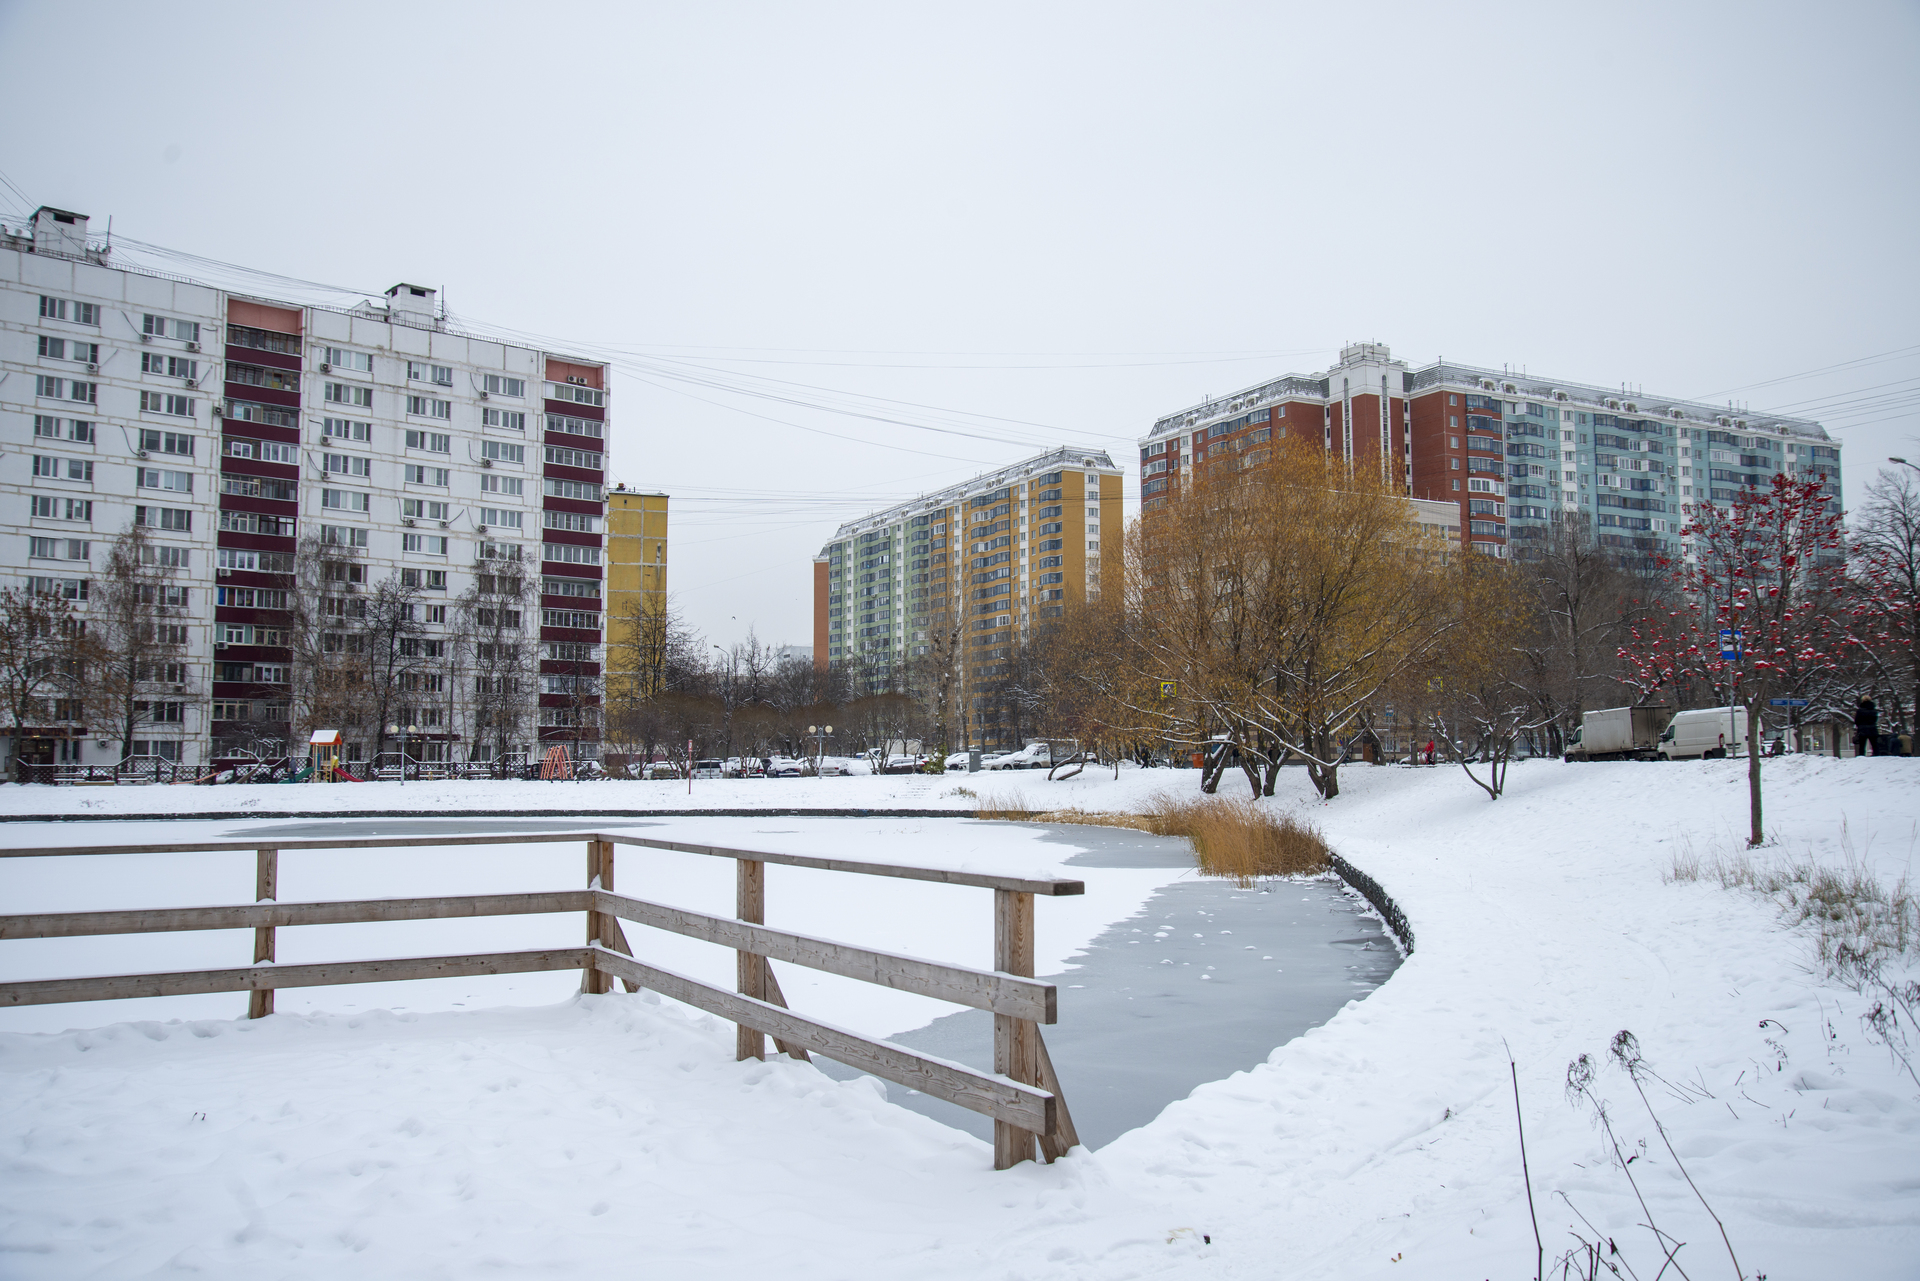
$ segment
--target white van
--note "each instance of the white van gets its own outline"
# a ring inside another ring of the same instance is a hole
[[[1748,732],[1748,716],[1744,706],[1689,710],[1677,713],[1658,740],[1658,750],[1667,760],[1725,757],[1731,755],[1744,755]]]

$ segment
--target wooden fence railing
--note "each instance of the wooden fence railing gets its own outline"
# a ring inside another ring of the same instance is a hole
[[[995,1168],[1004,1169],[1035,1155],[1051,1162],[1078,1142],[1038,1026],[1057,1021],[1057,989],[1034,978],[1033,897],[1079,895],[1082,881],[1033,879],[708,846],[605,833],[543,833],[280,841],[264,848],[257,841],[0,849],[0,858],[246,851],[257,855],[254,904],[0,916],[0,940],[251,928],[254,932],[254,965],[236,968],[0,982],[0,1005],[10,1006],[222,992],[249,992],[249,1017],[270,1015],[280,988],[580,969],[583,992],[608,993],[617,980],[633,991],[646,988],[737,1023],[736,1059],[764,1058],[769,1035],[779,1051],[805,1059],[812,1052],[994,1118]],[[995,969],[987,971],[870,949],[764,925],[766,864],[989,888],[994,894]],[[277,901],[279,854],[291,850],[559,843],[586,842],[586,889],[480,895],[285,903]],[[772,959],[988,1011],[994,1015],[993,1075],[798,1015],[789,1010],[768,960]],[[585,946],[502,952],[282,965],[274,962],[278,927],[584,912]],[[736,862],[736,917],[717,917],[615,893],[615,849],[623,845],[727,858]],[[717,944],[736,951],[736,992],[636,960],[623,932],[623,921]]]

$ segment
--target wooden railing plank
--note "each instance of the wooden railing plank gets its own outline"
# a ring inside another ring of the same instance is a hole
[[[660,840],[617,833],[582,831],[565,833],[501,833],[472,836],[397,836],[275,841],[278,850],[306,850],[484,845],[539,844],[599,841],[717,857],[754,860],[806,868],[1015,891],[1048,896],[1084,895],[1084,882],[1076,880],[1031,878],[740,849]],[[254,851],[259,847],[258,839],[249,841],[121,844],[92,846],[0,848],[0,858],[55,857],[128,854]]]
[[[1030,978],[1034,971],[1033,894],[997,888],[994,894],[995,968],[1004,974]],[[1034,1044],[1037,1032],[1034,1021],[997,1012],[994,1017],[994,1064],[996,1072],[1021,1083],[1038,1084],[1039,1075]],[[1004,1169],[1033,1158],[1037,1136],[1049,1133],[1053,1127],[1021,1127],[1008,1122],[996,1122],[994,1136],[996,1169]]]
[[[637,923],[783,961],[945,1001],[1050,1024],[1057,1021],[1057,988],[1037,980],[857,947],[832,940],[778,930],[611,894],[603,896],[604,910]]]
[[[844,1064],[1025,1129],[1051,1132],[1055,1125],[1055,1096],[1035,1087],[985,1074],[959,1064],[872,1039],[851,1031],[798,1016],[786,1010],[602,949],[594,949],[595,963],[622,977],[630,977],[644,987],[732,1022],[743,1023]]]
[[[764,862],[790,866],[976,887],[1010,890],[1045,896],[1074,896],[1084,894],[1084,882],[1078,880],[1025,878],[943,869],[720,847],[616,834],[602,838],[625,844],[669,851]]]
[[[0,940],[113,934],[251,928],[574,912],[588,910],[592,902],[590,890],[566,890],[489,895],[299,903],[272,902],[243,905],[0,916]]]
[[[219,970],[82,977],[0,983],[0,1007],[315,986],[574,969],[593,964],[592,953],[582,947],[484,954],[368,960],[298,965],[272,965]]]

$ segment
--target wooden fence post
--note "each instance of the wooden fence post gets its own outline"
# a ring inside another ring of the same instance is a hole
[[[277,849],[257,849],[256,854],[256,902],[277,900]],[[256,965],[275,961],[276,928],[269,926],[255,928],[253,961]],[[248,1018],[260,1018],[274,1012],[275,992],[271,989],[255,989],[249,993]]]
[[[737,897],[736,914],[738,919],[754,924],[764,924],[765,892],[765,864],[761,860],[737,860]],[[737,989],[740,994],[762,1001],[767,999],[767,962],[766,957],[743,950],[737,950]],[[759,1031],[737,1024],[736,1060],[765,1059],[765,1036]]]
[[[614,890],[614,843],[595,839],[587,842],[587,884],[589,889]],[[586,937],[589,948],[596,944],[609,947],[614,946],[614,931],[608,927],[613,918],[604,913],[589,910],[586,915]],[[609,975],[590,965],[583,969],[581,990],[589,995],[609,992],[613,986]]]
[[[1033,894],[996,888],[994,892],[994,969],[1010,975],[1032,978],[1034,970]],[[995,1013],[994,1020],[994,1071],[1022,1084],[1039,1085],[1035,1026],[1033,1021]],[[1035,1133],[996,1119],[994,1126],[995,1169],[1002,1170],[1034,1157]]]

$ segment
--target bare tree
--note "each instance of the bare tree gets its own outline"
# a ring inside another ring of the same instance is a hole
[[[161,724],[178,727],[183,722],[184,697],[159,698],[185,685],[186,619],[196,615],[188,597],[191,589],[177,582],[179,549],[154,546],[145,527],[134,525],[118,536],[108,549],[102,575],[94,582],[87,618],[93,658],[88,670],[88,709],[118,732],[99,736],[119,738],[123,756],[131,752],[142,725]]]
[[[455,602],[457,641],[469,654],[472,688],[467,697],[470,760],[499,759],[535,737],[535,632],[530,629],[536,603],[528,579],[504,562],[482,562],[472,587]]]
[[[1915,728],[1920,728],[1920,486],[1910,472],[1882,470],[1867,490],[1868,502],[1855,513],[1850,583],[1851,625],[1872,682],[1892,696],[1891,723],[1902,722],[1902,702]]]
[[[84,712],[83,702],[90,662],[95,658],[95,648],[84,622],[64,595],[7,589],[0,593],[0,712],[5,714],[18,782],[22,739],[31,728],[50,728],[50,722],[79,722]]]

